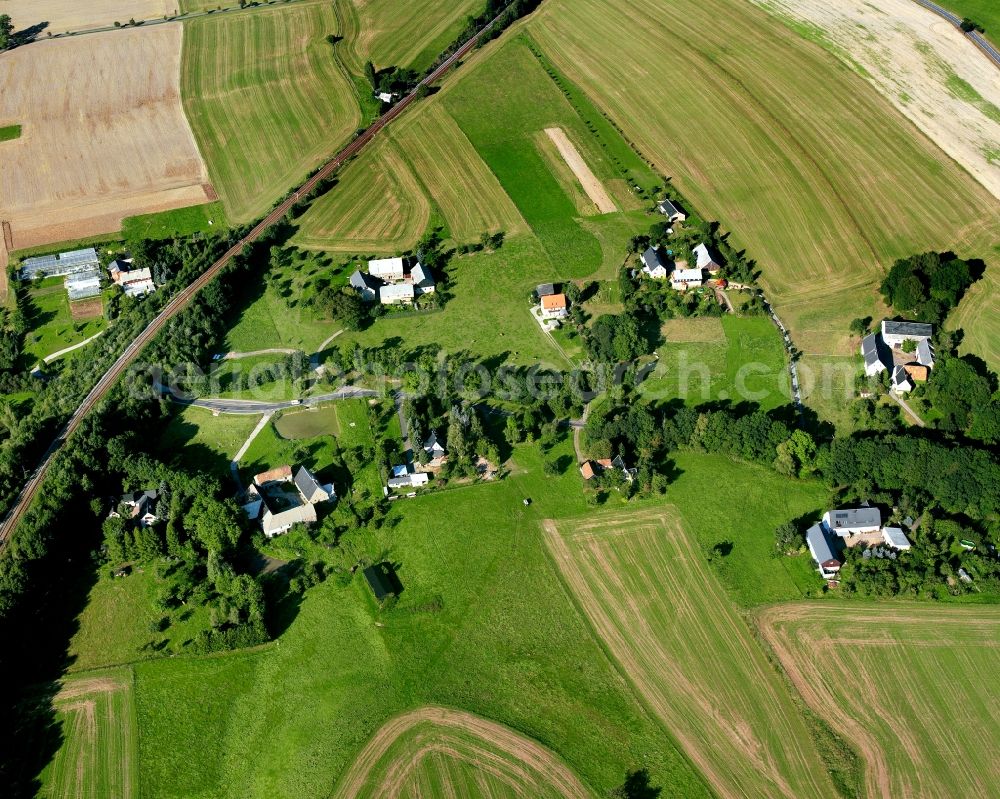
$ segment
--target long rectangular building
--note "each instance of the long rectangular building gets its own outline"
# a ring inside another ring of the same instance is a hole
[[[82,249],[51,255],[28,258],[23,261],[19,273],[19,277],[24,280],[31,280],[38,276],[49,277],[66,276],[83,272],[98,270],[100,266],[97,251],[93,248]]]

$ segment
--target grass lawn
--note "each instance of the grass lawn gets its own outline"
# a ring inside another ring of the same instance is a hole
[[[324,37],[339,30],[332,5],[297,3],[249,12],[198,18],[186,23],[180,80],[184,106],[215,187],[232,222],[241,223],[256,218],[348,139],[360,121],[360,110],[347,75],[340,69]]]
[[[209,382],[204,391],[204,396],[230,398],[259,401],[284,401],[299,397],[305,393],[305,380],[297,381],[289,377],[281,377],[270,379],[276,373],[276,369],[283,361],[284,356],[271,354],[221,361],[213,365],[208,376]],[[240,387],[244,374],[250,382],[244,389]],[[308,373],[308,362],[303,362],[303,369]],[[258,385],[254,383],[257,379],[266,381]]]
[[[334,578],[309,593],[280,642],[256,652],[204,658],[181,657],[136,665],[142,796],[325,796],[373,732],[395,713],[428,704],[446,704],[498,721],[549,746],[599,794],[620,783],[627,769],[641,763],[671,793],[694,797],[708,795],[700,779],[661,730],[639,707],[590,634],[561,586],[546,553],[538,524],[542,517],[586,510],[574,469],[557,478],[541,477],[541,455],[533,448],[517,448],[515,476],[499,483],[429,493],[394,505],[394,523],[359,543],[371,557],[387,556],[398,564],[404,591],[395,610],[377,615],[369,590],[358,573],[346,586]],[[564,440],[554,454],[573,452]]]
[[[568,589],[619,666],[656,717],[664,724],[720,796],[837,797],[800,707],[708,567],[694,537],[688,533],[681,518],[670,507],[643,508],[546,523],[546,540]]]
[[[88,339],[107,326],[103,317],[76,321],[72,318],[69,299],[64,286],[64,277],[44,278],[40,286],[29,288],[31,308],[31,328],[25,338],[24,353],[33,360],[39,360],[55,352]]]
[[[467,353],[476,357],[522,364],[546,363],[561,367],[570,365],[530,315],[530,293],[537,284],[552,279],[552,266],[535,237],[526,235],[507,240],[500,251],[453,258],[449,266],[446,290],[451,296],[443,310],[433,313],[382,317],[362,332],[346,332],[337,339],[337,345],[351,347],[355,341],[366,347],[397,339],[407,352],[420,347],[438,346],[450,353]],[[565,263],[559,267],[573,277],[584,277],[587,271],[575,263]]]
[[[275,429],[273,420],[257,436],[240,462],[240,468],[245,484],[249,484],[255,474],[284,465],[304,465],[319,479],[323,478],[334,479],[335,475],[330,474],[338,451],[334,437],[329,434],[291,440],[283,438]]]
[[[334,260],[324,254],[300,253],[287,264],[272,267],[262,279],[246,282],[246,295],[233,304],[241,310],[231,321],[224,348],[231,351],[248,352],[269,348],[297,349],[312,355],[325,340],[342,328],[340,324],[321,317],[309,306],[307,300],[316,281],[322,279],[338,284],[346,285],[355,267],[348,259]]]
[[[600,241],[581,224],[576,205],[560,183],[559,176],[540,148],[538,138],[546,128],[561,127],[570,137],[587,163],[613,196],[620,195],[612,181],[619,177],[611,158],[601,146],[602,140],[588,130],[580,116],[529,49],[524,39],[515,39],[505,43],[488,57],[478,62],[444,93],[443,101],[447,109],[500,182],[538,238],[554,264],[575,263],[593,273],[602,263]],[[496,124],[497,117],[505,120],[503,125]],[[517,75],[517,81],[510,80],[509,75]]]
[[[672,181],[702,215],[733,231],[732,243],[759,263],[768,295],[804,353],[848,354],[851,318],[879,314],[875,288],[894,258],[931,249],[952,249],[996,260],[992,247],[1000,238],[996,199],[921,135],[850,68],[751,4],[732,5],[724,0],[556,0],[544,4],[524,25],[544,53],[621,127],[627,137]],[[934,196],[938,220],[931,226],[913,196]],[[645,32],[642,46],[635,46],[637,29]],[[500,80],[495,91],[509,91]]]
[[[181,468],[206,472],[214,476],[228,480],[230,474],[229,463],[257,424],[259,417],[254,415],[224,415],[214,416],[206,409],[189,406],[179,410],[163,431],[157,448],[161,457]]]
[[[866,764],[863,796],[994,796],[1000,771],[994,754],[999,741],[996,720],[1000,714],[1000,702],[988,677],[1000,670],[1000,651],[996,645],[1000,631],[1000,608],[941,606],[925,603],[830,602],[776,606],[765,611],[759,620],[765,637],[809,705],[856,746]]]
[[[307,439],[322,435],[332,435],[339,438],[341,433],[337,404],[333,403],[315,410],[295,411],[286,412],[274,421],[275,428],[279,435],[290,440]]]
[[[0,127],[0,142],[14,140],[20,138],[22,130],[21,125],[9,125]]]
[[[344,449],[360,447],[372,448],[374,440],[367,412],[367,400],[338,400],[313,411],[288,411],[275,417],[258,435],[240,462],[240,472],[248,485],[254,474],[282,465],[305,465],[321,480],[333,480],[338,493],[342,494],[348,485],[374,496],[381,493],[382,482],[376,463],[367,458],[361,458],[362,466],[352,474],[344,467],[341,454]]]
[[[736,603],[745,607],[800,598],[823,587],[808,553],[792,557],[774,557],[774,529],[781,523],[805,516],[819,518],[829,499],[829,490],[819,482],[784,478],[768,468],[738,461],[725,456],[694,453],[677,453],[673,460],[678,475],[668,489],[667,498],[679,511],[689,532],[699,544],[703,557],[709,558],[713,569]]]
[[[789,403],[789,383],[786,358],[780,333],[768,317],[743,317],[727,315],[718,320],[725,338],[718,341],[716,322],[703,319],[704,324],[696,325],[697,320],[670,320],[665,329],[666,343],[658,350],[659,359],[655,370],[642,387],[644,396],[656,400],[681,399],[694,406],[712,400],[753,401],[768,409]]]
[[[79,627],[70,644],[69,655],[72,661],[69,671],[77,672],[159,656],[165,652],[178,651],[202,630],[209,627],[209,612],[206,606],[182,607],[166,612],[156,609],[155,603],[160,587],[169,583],[156,577],[154,564],[148,564],[123,577],[114,577],[102,572],[91,590],[86,607],[78,620]],[[168,616],[171,624],[164,632],[152,632],[150,625]]]
[[[216,231],[227,227],[224,209],[221,202],[214,202],[156,213],[130,217],[122,221],[122,236],[128,240],[137,239],[164,239],[191,235],[200,232]]]

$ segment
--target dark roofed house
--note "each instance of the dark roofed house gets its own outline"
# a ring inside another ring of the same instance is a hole
[[[668,221],[672,223],[686,220],[686,215],[680,207],[673,201],[667,197],[658,203],[657,207],[659,211],[667,217]]]
[[[821,524],[815,524],[807,530],[806,539],[809,550],[815,561],[822,576],[827,579],[832,579],[836,577],[842,565],[841,561],[834,552],[830,542]]]
[[[652,278],[659,279],[664,279],[668,276],[670,264],[664,259],[659,248],[648,247],[640,256],[643,265],[642,272]]]
[[[391,563],[381,562],[364,569],[364,575],[378,602],[381,603],[390,596],[397,596],[402,592],[403,587]]]
[[[885,371],[892,362],[892,355],[882,343],[879,334],[872,333],[862,339],[861,350],[864,360],[865,374],[870,377]]]
[[[911,340],[917,343],[921,340],[928,339],[933,335],[933,326],[929,324],[909,321],[899,321],[883,320],[881,326],[881,335],[884,343],[891,347],[901,346],[907,340]]]
[[[331,500],[334,496],[333,485],[323,486],[319,484],[309,470],[300,466],[294,477],[294,482],[305,502],[314,504]]]
[[[556,294],[557,292],[555,283],[546,283],[544,284],[539,284],[536,288],[536,294],[539,298]]]
[[[125,516],[130,522],[146,528],[158,521],[157,508],[158,490],[146,490],[133,492],[119,497],[117,508],[113,508],[109,515],[120,518]],[[118,511],[124,509],[124,513]]]
[[[353,273],[350,279],[350,284],[360,295],[363,300],[367,302],[374,302],[378,297],[379,289],[384,285],[383,281],[376,277],[358,270]]]

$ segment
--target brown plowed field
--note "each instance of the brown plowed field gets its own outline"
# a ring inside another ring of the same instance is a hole
[[[482,796],[523,797],[527,799],[587,799],[593,795],[564,763],[542,745],[503,726],[465,712],[436,707],[423,707],[392,719],[379,730],[360,753],[344,777],[335,795],[339,799],[374,797],[381,799],[421,796]]]
[[[151,28],[95,34],[73,39],[37,43],[0,56],[0,124],[20,124],[23,128],[21,138],[3,144],[0,162],[0,217],[10,222],[14,250],[119,230],[124,217],[207,202],[207,174],[180,103],[179,81],[182,25],[172,24]]]

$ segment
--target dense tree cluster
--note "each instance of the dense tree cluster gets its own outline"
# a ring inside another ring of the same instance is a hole
[[[0,51],[4,50],[11,46],[14,42],[14,27],[11,18],[7,13],[0,15]]]
[[[586,343],[588,356],[594,363],[616,363],[632,360],[651,351],[650,343],[642,337],[639,325],[634,315],[626,313],[617,315],[606,314],[597,318],[586,333]]]
[[[880,287],[884,300],[899,314],[918,321],[939,324],[943,321],[950,309],[956,306],[976,277],[971,264],[949,253],[928,252],[895,261]]]

